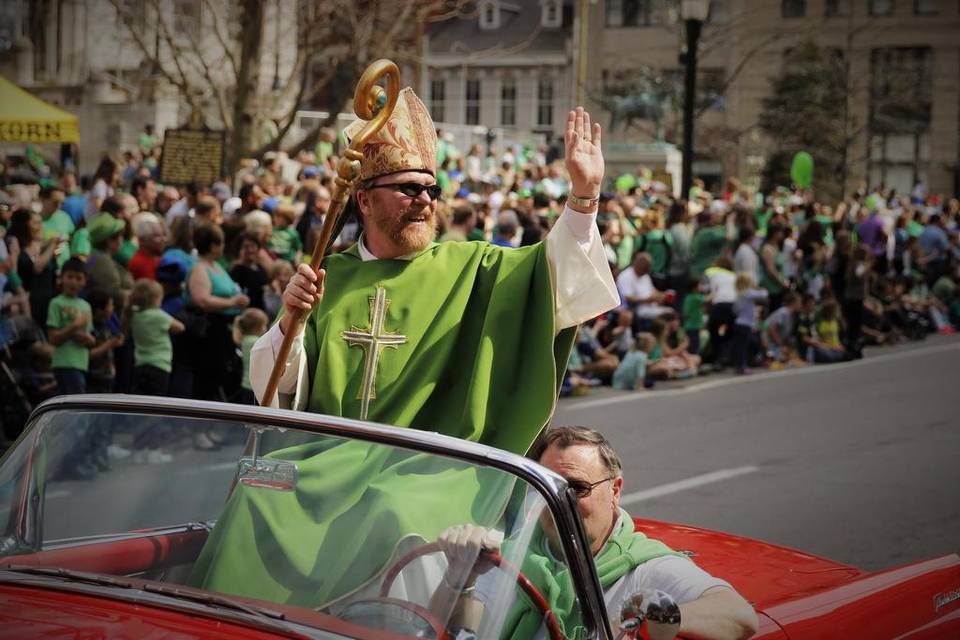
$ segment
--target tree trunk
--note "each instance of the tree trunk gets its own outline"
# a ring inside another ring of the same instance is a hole
[[[233,119],[233,127],[229,134],[227,158],[225,170],[229,174],[233,174],[239,166],[239,160],[254,146],[256,102],[258,98],[265,4],[259,0],[240,0],[242,30],[240,36],[241,53],[239,57],[240,61],[235,88]]]

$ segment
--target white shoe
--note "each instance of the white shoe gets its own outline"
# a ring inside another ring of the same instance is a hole
[[[125,459],[131,456],[132,452],[118,445],[112,444],[107,447],[107,454],[110,459],[120,460]]]
[[[168,463],[173,460],[173,456],[158,449],[150,449],[146,451],[146,462],[149,464],[157,464]]]

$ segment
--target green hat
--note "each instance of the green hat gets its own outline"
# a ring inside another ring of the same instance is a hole
[[[89,256],[91,252],[91,246],[89,230],[90,229],[84,228],[77,230],[72,237],[70,245],[70,254],[77,256]]]
[[[88,224],[90,242],[94,245],[100,244],[105,241],[123,231],[125,227],[125,223],[109,214],[101,212]]]

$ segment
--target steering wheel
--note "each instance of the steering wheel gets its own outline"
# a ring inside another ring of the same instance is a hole
[[[509,575],[514,576],[518,585],[533,602],[544,618],[547,630],[551,640],[565,640],[557,619],[548,602],[534,584],[513,564],[502,557],[499,551],[481,551],[492,564]],[[396,561],[385,574],[380,591],[380,599],[387,599],[393,583],[397,576],[411,561],[428,554],[442,552],[440,544],[435,542],[422,545],[413,549]]]

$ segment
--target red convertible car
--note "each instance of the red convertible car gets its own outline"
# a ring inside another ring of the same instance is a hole
[[[668,599],[628,619],[610,619],[577,511],[576,498],[563,479],[527,459],[495,449],[418,430],[392,428],[338,418],[253,407],[131,396],[72,396],[49,401],[35,411],[24,434],[0,462],[0,638],[360,638],[378,640],[457,637],[448,612],[432,601],[447,562],[434,543],[440,531],[466,522],[498,530],[505,538],[489,581],[490,598],[477,637],[515,637],[514,613],[520,599],[534,604],[548,637],[611,638],[671,632]],[[791,549],[713,531],[636,518],[636,528],[686,554],[707,571],[729,582],[755,606],[761,625],[756,638],[960,638],[960,559],[955,554],[874,573]],[[561,627],[547,597],[524,575],[533,543],[547,520],[560,539],[563,557],[555,559],[573,587],[562,614],[577,625]],[[216,449],[193,446],[201,434],[220,443]]]

